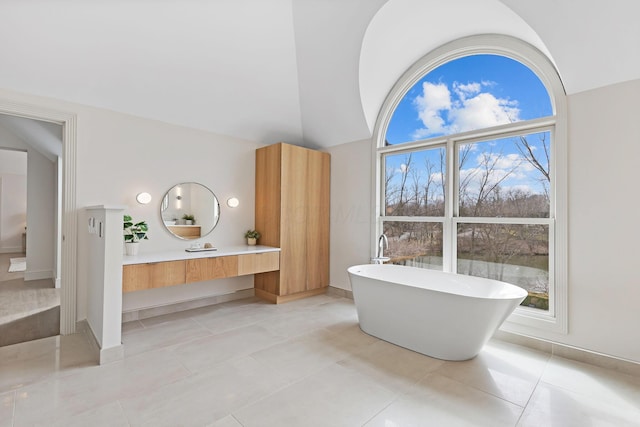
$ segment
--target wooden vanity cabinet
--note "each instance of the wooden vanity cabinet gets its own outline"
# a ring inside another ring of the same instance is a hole
[[[128,264],[123,266],[123,292],[128,292],[190,283],[273,271],[279,269],[280,251],[267,251],[236,255],[229,255],[168,261],[151,262],[135,264]]]
[[[261,233],[260,244],[281,247],[279,271],[257,274],[254,280],[256,295],[276,303],[284,302],[325,292],[329,282],[329,227],[330,205],[330,154],[282,143],[272,145],[256,150],[256,187],[255,226]]]

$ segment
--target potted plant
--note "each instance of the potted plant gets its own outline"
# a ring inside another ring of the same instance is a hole
[[[249,230],[245,233],[245,237],[247,240],[247,244],[250,245],[256,245],[257,241],[257,239],[259,239],[261,235],[258,231],[254,230]]]
[[[184,214],[182,218],[185,222],[186,225],[191,225],[195,224],[195,219],[193,215],[189,214]]]
[[[137,255],[140,241],[149,238],[147,237],[148,227],[145,221],[134,223],[131,216],[124,214],[124,219],[123,230],[125,247],[127,255]]]

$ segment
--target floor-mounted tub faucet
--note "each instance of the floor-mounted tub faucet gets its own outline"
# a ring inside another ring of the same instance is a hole
[[[377,264],[383,264],[391,259],[388,257],[384,256],[384,250],[389,248],[389,245],[387,237],[384,233],[379,236],[378,242],[378,252],[376,257],[371,259],[372,263]]]
[[[384,233],[382,234],[381,234],[378,240],[378,253],[377,257],[380,258],[384,258],[384,250],[389,248],[389,245],[387,237]]]

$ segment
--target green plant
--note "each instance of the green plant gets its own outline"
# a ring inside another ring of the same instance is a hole
[[[190,220],[195,222],[195,219],[193,215],[189,214],[184,214],[182,218],[182,219],[186,220]]]
[[[139,242],[140,240],[147,239],[148,226],[145,221],[134,223],[131,216],[124,214],[124,241],[130,243],[135,242]]]
[[[261,234],[258,231],[254,230],[248,230],[245,234],[245,238],[253,238],[257,239],[260,238]]]

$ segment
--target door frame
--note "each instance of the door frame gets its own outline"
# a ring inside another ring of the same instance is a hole
[[[62,208],[61,253],[57,255],[61,260],[61,280],[60,331],[61,335],[76,333],[77,311],[77,273],[76,269],[77,251],[77,218],[76,195],[76,157],[77,135],[77,114],[38,106],[0,98],[0,113],[15,116],[49,122],[62,125]]]

